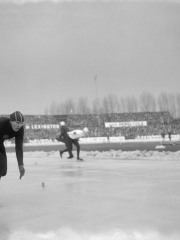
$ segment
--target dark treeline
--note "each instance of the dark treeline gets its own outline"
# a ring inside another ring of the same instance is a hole
[[[163,112],[168,111],[173,118],[180,118],[180,94],[175,94],[171,93],[161,92],[158,97],[154,97],[151,93],[147,92],[143,92],[138,98],[133,96],[122,97],[118,97],[115,95],[111,94],[101,99],[97,98],[93,100],[91,104],[89,104],[87,97],[80,97],[76,102],[71,98],[67,99],[63,102],[60,103],[53,101],[50,106],[46,108],[44,113],[47,115],[76,114],[100,114],[117,113],[150,112],[154,112],[158,111]]]

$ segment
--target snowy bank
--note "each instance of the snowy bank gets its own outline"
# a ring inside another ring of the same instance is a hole
[[[111,150],[109,151],[102,151],[104,152],[96,151],[81,151],[81,157],[90,159],[93,158],[105,158],[110,159],[108,158],[123,159],[171,159],[180,159],[180,151],[173,152],[165,151],[160,151],[162,152],[156,151],[139,151],[141,150],[131,151]],[[29,157],[38,157],[42,158],[45,157],[49,157],[53,158],[60,157],[58,151],[45,152],[43,151],[34,151],[32,152],[24,152],[24,158]],[[11,153],[7,153],[7,156],[11,157],[15,157],[15,153]],[[66,152],[63,156],[65,158],[68,156]],[[74,156],[76,157],[76,151],[73,151]]]

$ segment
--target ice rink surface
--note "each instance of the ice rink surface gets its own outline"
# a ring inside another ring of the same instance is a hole
[[[76,158],[68,160],[65,155],[61,160],[58,152],[50,153],[37,153],[26,153],[24,158],[26,174],[20,181],[16,158],[14,154],[8,154],[8,175],[0,180],[0,240],[102,240],[180,240],[180,158],[169,155],[165,158],[163,154],[157,158],[144,156],[140,158],[136,157],[112,157],[101,154],[99,157],[97,155],[82,153],[85,162],[77,162]]]

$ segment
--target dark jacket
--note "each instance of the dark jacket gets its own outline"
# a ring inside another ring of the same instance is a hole
[[[4,148],[4,141],[8,139],[11,139],[15,137],[15,147],[16,155],[18,163],[19,166],[23,164],[23,144],[24,132],[24,128],[23,126],[16,132],[13,130],[10,122],[10,119],[5,117],[1,117],[0,120],[0,149],[3,148]]]
[[[69,132],[69,128],[65,127],[67,126],[62,126],[60,129],[60,135],[59,139],[62,140],[60,139],[67,140],[69,137],[70,136],[66,133]]]

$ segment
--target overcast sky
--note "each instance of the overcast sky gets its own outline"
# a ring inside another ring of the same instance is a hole
[[[89,104],[96,98],[96,86],[93,76],[97,75],[97,82],[98,94],[101,99],[109,94],[114,94],[118,97],[134,96],[138,98],[143,91],[147,91],[156,96],[162,92],[173,93],[180,93],[180,1],[153,1],[145,0],[139,1],[135,0],[129,1],[62,1],[54,0],[50,1],[22,0],[0,0],[0,102],[0,114],[8,114],[18,109],[25,114],[40,114],[44,113],[45,108],[50,106],[53,101],[60,103],[72,97],[76,102],[79,97],[87,97]]]

